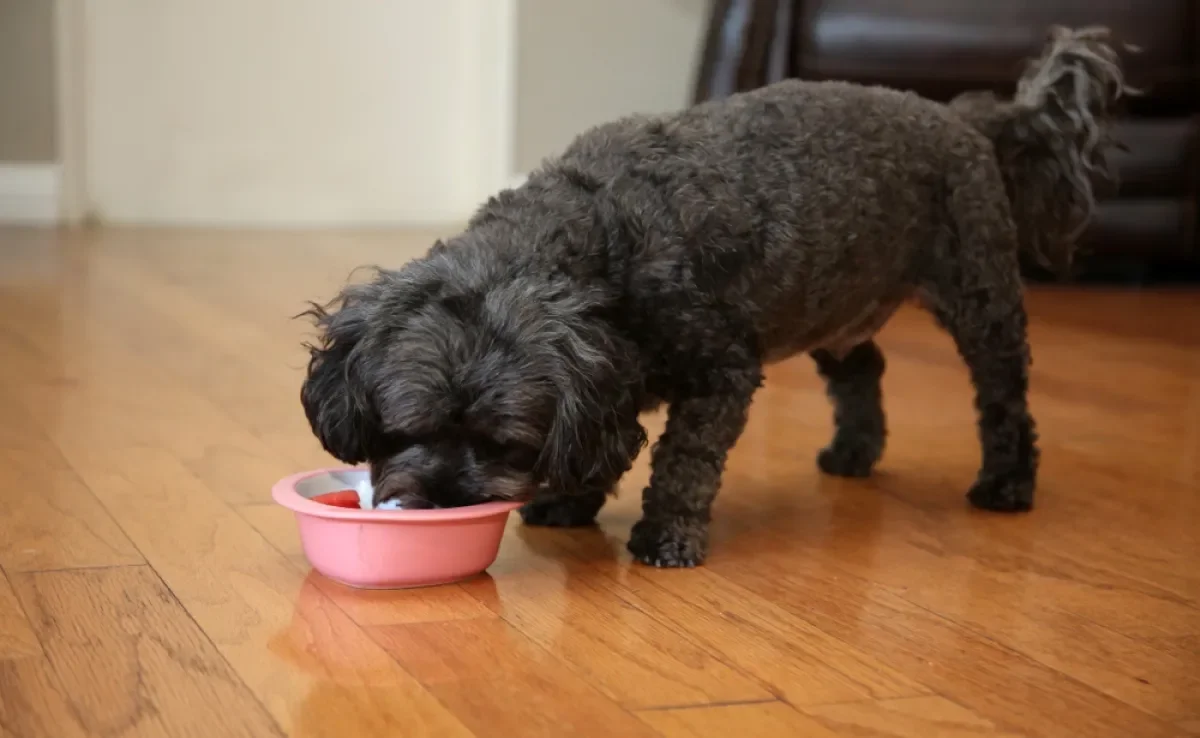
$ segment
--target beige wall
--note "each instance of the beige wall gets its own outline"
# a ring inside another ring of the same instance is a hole
[[[57,159],[54,72],[54,10],[52,0],[0,0],[0,162],[48,162]]]
[[[558,152],[587,127],[633,112],[654,113],[676,109],[688,104],[709,7],[709,0],[517,0],[517,53],[514,162],[519,174],[530,171],[545,157]]]
[[[96,217],[105,222],[303,226],[308,225],[443,223],[466,218],[482,200],[508,180],[509,92],[502,63],[511,56],[506,2],[482,0],[88,0],[84,25],[86,193]]]
[[[676,110],[688,101],[710,0],[393,0],[346,0],[332,5],[323,0],[108,0],[81,3],[80,65],[88,71],[78,97],[84,200],[101,220],[283,224],[435,222],[464,217],[500,181],[529,170],[590,126],[628,113]],[[0,160],[54,160],[62,147],[56,146],[52,0],[0,0]],[[516,6],[514,54],[510,55],[505,8]]]

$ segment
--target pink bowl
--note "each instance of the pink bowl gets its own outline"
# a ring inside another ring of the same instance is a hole
[[[339,507],[314,501],[313,497],[346,489],[370,490],[369,472],[363,469],[341,468],[303,472],[280,480],[272,487],[272,499],[295,512],[304,553],[314,568],[331,579],[356,588],[384,589],[428,586],[458,581],[482,572],[495,561],[509,513],[522,505],[518,502],[493,502],[468,507],[426,510],[368,510]]]

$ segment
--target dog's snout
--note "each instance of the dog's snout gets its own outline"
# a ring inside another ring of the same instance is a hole
[[[387,463],[372,466],[372,480],[374,487],[373,501],[376,507],[384,502],[391,501],[403,509],[425,509],[438,507],[435,501],[427,492],[428,487],[422,480],[420,476],[407,470],[395,468],[395,464]]]

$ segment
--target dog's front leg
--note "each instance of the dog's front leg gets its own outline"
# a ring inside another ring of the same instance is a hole
[[[519,512],[525,524],[535,526],[558,527],[579,527],[593,525],[597,516],[620,477],[612,479],[604,478],[590,481],[584,484],[582,489],[565,494],[560,491],[548,489],[539,492],[530,503],[521,508]]]
[[[643,493],[643,517],[633,528],[628,550],[641,562],[660,567],[691,567],[702,563],[708,554],[708,530],[712,505],[719,488],[727,455],[743,431],[752,397],[763,377],[758,366],[751,369],[725,371],[715,382],[714,391],[678,399],[671,403],[665,430],[651,454],[652,471],[650,483]]]

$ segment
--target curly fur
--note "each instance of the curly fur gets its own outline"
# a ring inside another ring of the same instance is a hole
[[[1090,176],[1104,159],[1108,107],[1123,88],[1116,58],[1097,30],[1057,31],[1010,101],[972,96],[944,105],[901,91],[835,82],[788,81],[666,116],[632,116],[588,130],[522,185],[488,200],[462,233],[407,266],[346,289],[332,306],[310,311],[321,329],[301,395],[306,414],[327,451],[347,462],[369,461],[378,499],[447,507],[498,498],[530,500],[521,515],[531,524],[589,524],[647,440],[638,414],[666,402],[667,427],[652,450],[652,476],[629,545],[637,560],[660,566],[696,566],[708,554],[708,523],[728,453],[740,435],[766,363],[808,351],[828,383],[838,430],[817,461],[828,474],[866,476],[882,456],[886,431],[879,384],[885,360],[871,338],[902,302],[916,296],[952,335],[974,381],[984,459],[969,501],[993,511],[1030,508],[1037,466],[1034,426],[1026,404],[1028,353],[1018,251],[1065,253],[1091,206]]]
[[[966,93],[950,103],[953,110],[994,140],[998,159],[1015,216],[1023,249],[1043,265],[1064,275],[1071,268],[1076,241],[1095,211],[1094,182],[1098,179],[1114,180],[1115,175],[1106,156],[1109,150],[1117,146],[1106,123],[1112,105],[1133,90],[1126,86],[1118,54],[1107,43],[1109,30],[1097,27],[1074,31],[1056,26],[1050,30],[1048,43],[1041,56],[1031,62],[1011,101],[999,101],[990,93]]]

